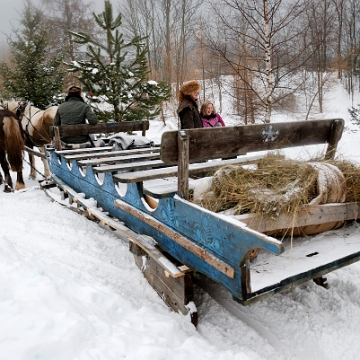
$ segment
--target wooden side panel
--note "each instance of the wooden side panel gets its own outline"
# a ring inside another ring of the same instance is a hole
[[[244,154],[254,151],[262,151],[278,149],[289,147],[319,144],[327,143],[339,140],[339,136],[334,137],[332,133],[334,126],[334,122],[344,123],[343,119],[331,119],[327,120],[320,120],[276,123],[229,127],[216,128],[190,129],[185,131],[190,138],[189,145],[189,161],[198,161],[204,159],[212,159]],[[177,161],[178,157],[177,131],[166,132],[162,135],[161,152],[161,159],[165,162],[172,162]],[[336,144],[332,143],[332,146],[336,148]],[[342,128],[341,124],[338,128]]]

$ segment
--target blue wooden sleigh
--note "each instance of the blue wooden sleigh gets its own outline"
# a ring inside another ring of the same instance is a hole
[[[192,309],[192,274],[197,273],[203,274],[226,287],[237,301],[245,305],[288,289],[311,279],[321,279],[324,274],[359,260],[360,256],[360,243],[339,239],[336,245],[330,244],[320,235],[292,242],[286,239],[282,241],[263,233],[270,229],[263,224],[251,223],[251,218],[245,216],[243,221],[209,211],[191,202],[191,192],[198,178],[210,175],[226,164],[249,164],[270,150],[299,146],[326,144],[327,148],[325,158],[333,158],[344,127],[343,119],[330,119],[229,127],[210,129],[193,129],[167,132],[163,134],[160,146],[144,149],[126,150],[122,152],[109,152],[109,148],[98,148],[71,150],[49,149],[48,160],[54,182],[74,201],[88,212],[89,216],[94,217],[129,240],[137,263],[151,284],[172,308],[183,313],[191,313],[196,324],[196,312]],[[357,219],[360,208],[358,203],[320,205],[310,214],[296,220],[298,225],[319,223],[329,221],[343,221]],[[69,133],[70,127],[53,128],[58,137]],[[249,255],[254,249],[261,249],[255,262],[250,262]],[[145,130],[144,124],[133,122],[131,130]],[[85,131],[91,134],[91,125]],[[121,123],[116,130],[121,131]]]

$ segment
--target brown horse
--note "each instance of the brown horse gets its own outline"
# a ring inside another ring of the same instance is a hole
[[[45,153],[44,145],[51,143],[52,140],[49,134],[49,127],[53,125],[54,119],[58,106],[51,106],[45,110],[41,110],[31,105],[30,103],[17,101],[7,101],[0,100],[0,105],[16,114],[21,120],[21,126],[25,134],[25,145],[31,149],[35,146],[39,147],[41,152]],[[36,178],[36,172],[34,156],[29,152],[30,167],[31,171],[29,176],[32,180]],[[46,159],[41,158],[44,166],[44,176],[49,179],[50,176],[50,171]]]
[[[22,131],[19,122],[12,112],[5,110],[0,110],[0,163],[5,175],[5,185],[4,192],[11,192],[13,188],[12,180],[10,174],[10,170],[17,172],[16,191],[25,187],[22,174],[23,164],[22,153],[24,149],[24,140]],[[0,176],[0,184],[2,184],[3,180]]]

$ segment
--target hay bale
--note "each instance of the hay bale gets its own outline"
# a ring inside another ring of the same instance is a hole
[[[232,208],[234,215],[249,213],[266,215],[264,214],[275,215],[284,212],[293,212],[299,205],[306,204],[316,196],[317,170],[309,164],[299,161],[287,160],[282,156],[268,156],[256,162],[251,168],[233,165],[224,167],[220,169],[214,174],[210,188],[201,198],[194,202],[212,211],[217,212],[223,211]]]
[[[335,160],[330,162],[328,162],[335,166],[341,171],[345,178],[346,182],[346,191],[345,202],[356,202],[360,201],[360,167],[357,165],[345,160]]]
[[[360,180],[354,180],[355,176],[351,176],[351,181],[346,176],[358,172],[360,176],[360,170],[345,164],[341,166],[346,175],[334,163],[324,162],[306,162],[286,159],[279,155],[270,155],[258,161],[250,169],[243,166],[226,166],[217,171],[214,175],[208,190],[202,193],[201,197],[194,199],[196,203],[214,212],[218,212],[231,209],[231,213],[235,215],[250,213],[262,218],[275,219],[282,214],[290,214],[294,216],[304,204],[309,207],[321,204],[343,202],[349,200],[348,191],[350,185],[352,199],[360,195]],[[298,229],[291,228],[291,223],[288,228],[281,231],[275,235],[283,236],[287,234],[297,235],[312,234],[340,227],[344,222],[336,222],[314,226],[309,226]]]

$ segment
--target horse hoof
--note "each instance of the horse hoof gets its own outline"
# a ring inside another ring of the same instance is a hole
[[[13,191],[11,187],[10,186],[6,184],[4,188],[4,192],[7,193],[11,193]]]

